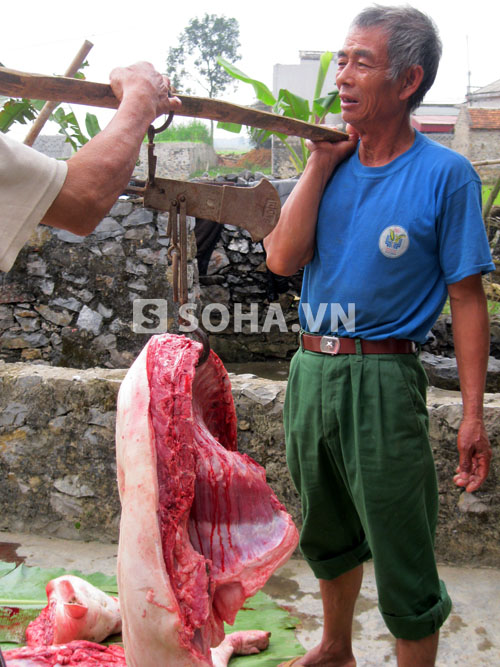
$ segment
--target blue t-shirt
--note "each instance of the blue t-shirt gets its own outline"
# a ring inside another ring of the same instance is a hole
[[[361,164],[357,151],[337,168],[327,185],[319,208],[314,257],[305,268],[299,313],[302,327],[306,331],[375,340],[390,337],[409,339],[424,343],[447,298],[447,285],[457,282],[470,275],[494,270],[481,213],[481,183],[475,171],[464,157],[416,132],[414,142],[410,149],[386,165],[379,167],[367,167]]]

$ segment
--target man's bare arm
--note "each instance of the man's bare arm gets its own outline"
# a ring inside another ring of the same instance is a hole
[[[349,141],[335,143],[319,142],[306,142],[311,153],[304,172],[284,205],[277,225],[264,241],[267,257],[267,264],[270,270],[279,275],[292,275],[312,259],[314,252],[315,235],[318,209],[325,187],[336,166],[354,151],[359,136],[348,125]]]
[[[459,374],[463,405],[463,419],[459,429],[458,439],[459,463],[454,480],[457,485],[465,488],[467,492],[476,491],[487,477],[491,459],[491,448],[483,419],[483,401],[490,343],[487,303],[482,284],[481,275],[476,274],[448,286],[452,316],[454,344]]]
[[[115,94],[121,102],[117,112],[107,126],[67,161],[68,173],[63,187],[43,218],[41,223],[68,230],[79,235],[89,234],[108,212],[128,183],[136,162],[142,141],[149,126],[155,118],[181,106],[178,98],[169,98],[169,81],[148,63],[138,63],[130,67],[114,69],[110,76],[110,82]]]

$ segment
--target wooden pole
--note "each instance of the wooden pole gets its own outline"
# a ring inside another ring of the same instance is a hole
[[[471,163],[473,167],[480,166],[496,165],[500,164],[500,159],[492,159],[494,160],[489,160],[475,161],[471,162]]]
[[[240,124],[278,132],[287,135],[308,138],[314,141],[326,141],[335,142],[348,139],[348,135],[339,130],[307,122],[214,99],[179,95],[182,105],[176,112],[176,116],[194,117]],[[70,78],[41,75],[0,68],[0,94],[33,99],[42,99],[116,109],[120,105],[109,84],[104,84]]]
[[[41,131],[44,125],[59,103],[58,101],[48,101],[41,110],[24,140],[25,145],[32,146],[37,137]],[[64,74],[65,77],[74,77],[85,60],[93,45],[90,41],[85,40]]]

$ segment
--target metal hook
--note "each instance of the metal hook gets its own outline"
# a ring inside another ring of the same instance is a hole
[[[208,336],[203,330],[198,327],[191,332],[194,338],[203,345],[202,353],[201,354],[196,365],[197,369],[198,368],[203,365],[208,359],[210,352],[210,345],[209,341]]]
[[[170,111],[165,123],[158,128],[156,128],[151,124],[148,129],[147,133],[148,139],[148,182],[150,185],[154,185],[157,160],[156,156],[154,153],[154,136],[168,128],[172,121],[174,116],[174,112]]]

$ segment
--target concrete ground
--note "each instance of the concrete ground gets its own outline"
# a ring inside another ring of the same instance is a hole
[[[500,570],[440,566],[440,576],[446,583],[454,604],[450,617],[442,629],[437,667],[467,666],[472,667],[481,666],[500,667]],[[98,571],[108,574],[116,574],[116,545],[77,542],[22,534],[0,532],[0,560],[25,563],[32,566],[77,569],[87,573]],[[306,564],[301,559],[292,559],[272,576],[264,589],[277,603],[291,612],[299,621],[296,633],[300,643],[307,649],[315,645],[321,636],[322,615],[317,583]],[[354,649],[359,667],[372,667],[384,665],[395,665],[394,641],[384,625],[378,612],[373,569],[370,563],[365,566],[365,578],[356,609],[354,625]]]

